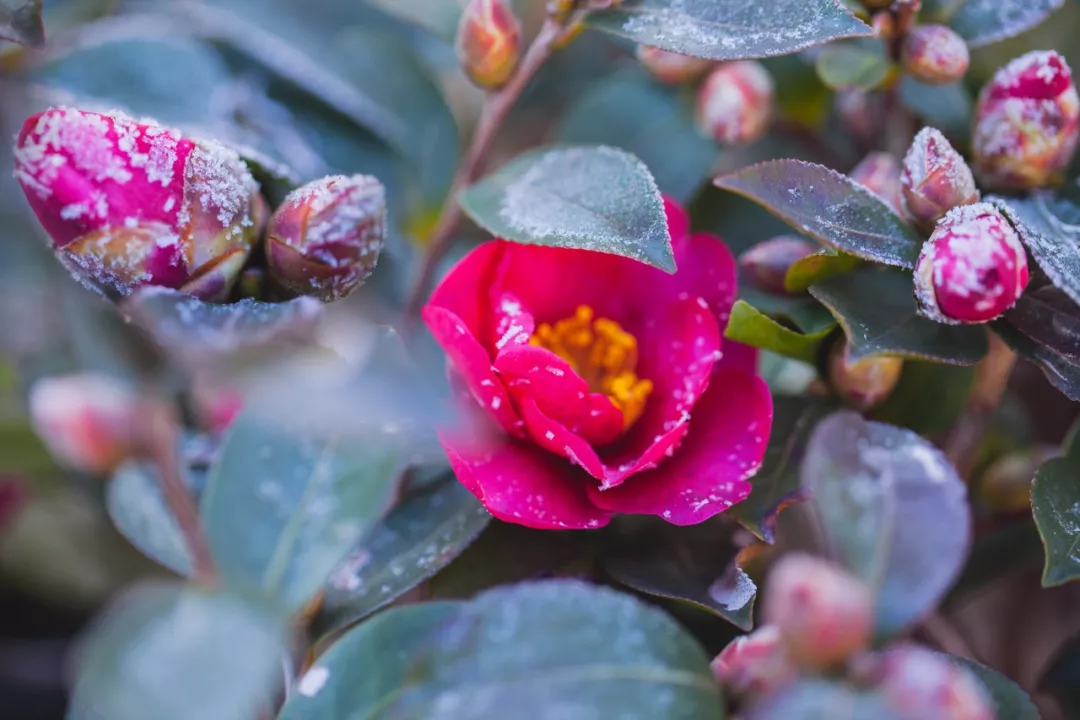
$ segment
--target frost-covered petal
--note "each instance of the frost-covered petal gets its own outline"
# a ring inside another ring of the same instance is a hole
[[[589,405],[587,415],[580,423],[577,429],[578,433],[594,446],[601,447],[614,441],[622,434],[624,427],[624,415],[611,401],[607,396],[599,393],[591,393],[588,399]]]
[[[715,314],[721,327],[725,327],[737,294],[737,266],[735,258],[720,238],[706,233],[697,233],[674,245],[676,261],[680,270],[673,276],[664,276],[661,281],[667,285],[666,292],[676,297],[684,295],[703,297]],[[650,287],[650,296],[654,291]]]
[[[491,290],[496,272],[504,251],[505,242],[493,241],[478,246],[459,260],[433,291],[427,306],[442,308],[456,315],[464,324],[476,340],[485,348],[493,345]]]
[[[575,427],[584,420],[589,410],[589,389],[587,383],[578,375],[567,361],[546,349],[529,345],[514,345],[505,347],[495,360],[494,366],[511,395],[519,406],[526,400],[532,400],[543,412],[564,425]]]
[[[588,442],[557,421],[543,413],[534,400],[528,397],[519,408],[528,434],[538,446],[582,468],[594,478],[601,479],[604,474],[604,467],[598,455]]]

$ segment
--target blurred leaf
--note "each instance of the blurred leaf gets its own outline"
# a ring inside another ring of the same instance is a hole
[[[811,437],[803,464],[803,482],[811,494],[833,553],[877,593],[877,630],[880,635],[893,635],[934,606],[959,574],[967,554],[971,535],[971,516],[964,484],[942,453],[913,432],[865,420],[853,412],[839,412],[821,422]]]
[[[900,79],[899,90],[899,98],[903,106],[923,119],[926,123],[954,136],[966,137],[970,130],[974,107],[972,99],[962,82],[943,85],[932,85],[921,81],[905,73]]]
[[[688,202],[704,184],[719,153],[716,145],[697,130],[691,100],[675,88],[663,85],[651,79],[642,67],[633,67],[603,80],[585,92],[562,119],[553,136],[560,142],[578,144],[602,143],[620,148],[636,155],[649,167],[661,191],[681,202]]]
[[[1056,287],[1062,290],[1076,303],[1080,304],[1080,228],[1076,214],[1080,209],[1066,200],[1056,200],[1046,192],[1036,192],[1026,198],[1005,198],[990,196],[985,200],[993,203],[1012,223],[1038,265]]]
[[[946,655],[948,659],[956,665],[972,672],[989,693],[995,707],[996,717],[1002,720],[1041,720],[1042,716],[1026,692],[1017,684],[992,668],[962,657]]]
[[[607,533],[600,560],[607,573],[618,582],[647,595],[681,601],[718,616],[747,632],[753,628],[753,608],[757,589],[754,583],[735,563],[739,548],[732,542],[730,525],[718,518],[693,526],[677,527],[656,518],[623,518],[616,521]]]
[[[872,692],[858,691],[843,683],[822,679],[803,679],[751,708],[746,720],[901,720],[900,716],[893,712],[882,696]]]
[[[1049,382],[1071,400],[1080,402],[1080,362],[1037,343],[1003,319],[992,324],[995,332],[1020,356],[1038,366]]]
[[[789,292],[803,292],[816,283],[834,275],[846,273],[858,266],[861,260],[854,256],[828,248],[825,248],[794,262],[789,269],[785,278],[785,289]]]
[[[669,272],[676,271],[661,195],[647,167],[632,154],[605,145],[541,149],[520,156],[466,190],[461,197],[462,208],[479,224],[495,236],[524,243],[606,252],[634,259]]]
[[[1061,290],[1051,285],[1025,292],[1017,301],[1013,308],[1005,313],[1005,320],[1033,340],[1055,352],[1076,359],[1080,359],[1080,308]]]
[[[832,332],[831,326],[814,334],[802,334],[781,325],[744,301],[739,299],[733,306],[724,337],[748,345],[768,350],[778,354],[812,364],[816,364],[824,341]]]
[[[855,41],[831,43],[823,48],[817,57],[816,68],[820,79],[831,89],[840,91],[847,90],[869,91],[881,85],[888,75],[891,65],[885,53],[884,43],[876,39],[869,39],[865,41]]]
[[[0,474],[15,473],[23,473],[33,475],[59,472],[59,468],[27,419],[22,417],[5,417],[0,414]]]
[[[119,597],[99,620],[78,655],[78,673],[68,718],[72,720],[189,720],[193,718],[214,718],[218,720],[251,720],[270,697],[280,679],[281,665],[286,653],[284,621],[264,608],[232,595],[210,592],[178,584],[157,583],[136,586]]]
[[[370,4],[380,8],[405,20],[415,23],[448,42],[453,42],[464,3],[459,0],[365,0]]]
[[[793,294],[781,294],[758,290],[752,281],[740,273],[739,286],[739,297],[758,311],[808,335],[812,335],[836,328],[837,324],[830,311],[805,292]]]
[[[1003,40],[1017,35],[1043,22],[1049,14],[1063,6],[1065,0],[966,0],[951,14],[949,25],[966,40],[969,47],[976,48]]]
[[[760,204],[799,231],[815,238],[829,246],[864,259],[905,268],[913,268],[921,245],[919,237],[891,208],[885,201],[843,175],[823,166],[798,160],[785,159],[760,163],[716,179],[715,184],[719,187],[744,196]]]
[[[1066,448],[1066,456],[1051,459],[1040,467],[1032,483],[1031,494],[1032,512],[1045,548],[1045,563],[1042,581],[1043,587],[1052,587],[1080,578],[1080,449],[1075,446]]]
[[[840,38],[870,35],[872,30],[833,0],[774,0],[765,6],[738,0],[624,0],[619,7],[589,15],[586,25],[642,43],[685,54],[719,60],[765,57],[788,54]]]
[[[334,571],[324,591],[322,608],[316,622],[316,635],[326,635],[361,620],[427,579],[454,560],[487,526],[492,518],[470,492],[450,473],[444,473],[439,481],[408,497],[394,509],[361,545]]]
[[[867,266],[858,268],[850,273],[831,277],[811,287],[809,292],[830,309],[843,327],[852,346],[851,355],[854,360],[876,355],[893,355],[960,365],[972,364],[983,358],[989,350],[985,329],[979,326],[946,325],[918,316],[913,298],[911,273],[900,270]]]
[[[1051,693],[1061,706],[1066,717],[1080,717],[1080,637],[1072,637],[1053,656],[1038,685],[1039,691]]]
[[[945,604],[952,607],[960,606],[997,581],[1030,566],[1034,567],[1042,562],[1044,555],[1043,546],[1037,528],[1030,518],[1025,518],[1021,521],[1011,522],[1002,528],[991,530],[976,537],[963,572],[950,591]]]
[[[805,500],[799,470],[810,434],[821,418],[833,409],[833,404],[826,400],[802,396],[778,396],[774,397],[772,430],[761,469],[751,480],[752,490],[748,497],[726,512],[738,522],[762,540],[771,544],[775,541],[776,522],[780,512],[787,504]]]
[[[8,40],[35,47],[41,47],[45,42],[44,29],[41,16],[42,10],[42,0],[15,0],[13,7],[10,3],[0,4],[0,40]]]
[[[945,431],[953,427],[954,423],[964,409],[975,380],[975,366],[957,366],[931,362],[907,361],[904,365],[899,383],[888,398],[871,412],[870,419],[906,428],[925,436],[931,436]],[[933,402],[927,402],[927,398],[933,398]]]

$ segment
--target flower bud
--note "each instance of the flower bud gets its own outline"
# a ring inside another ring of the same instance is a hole
[[[901,216],[905,215],[901,196],[900,179],[900,165],[894,156],[885,152],[871,152],[850,172],[850,178],[883,199]]]
[[[977,173],[986,184],[1005,189],[1028,189],[1042,187],[1057,181],[1072,159],[1077,143],[1080,103],[1070,70],[1063,57],[1052,51],[1034,51],[1015,59],[998,71],[981,92],[975,111],[975,123],[972,142]]]
[[[771,76],[761,63],[754,61],[736,61],[723,64],[712,71],[700,89],[697,102],[697,121],[702,131],[720,143],[733,144],[748,143],[760,138],[765,132],[773,113],[774,95],[774,84]]]
[[[947,26],[935,24],[925,24],[913,28],[904,38],[902,50],[902,61],[904,69],[910,74],[918,79],[930,84],[948,84],[961,79],[967,71],[970,61],[969,50],[963,38]]]
[[[891,13],[885,12],[880,12],[873,15],[871,19],[871,25],[874,36],[885,42],[890,42],[896,37],[896,22],[895,18]]]
[[[476,85],[486,89],[497,89],[507,83],[515,71],[521,55],[522,35],[520,22],[506,0],[469,0],[460,19],[456,41],[457,56],[464,71]]]
[[[15,173],[35,214],[51,237],[58,257],[83,284],[111,295],[128,295],[139,286],[158,285],[178,289],[204,299],[223,300],[246,260],[255,239],[255,206],[259,201],[257,185],[238,154],[213,141],[188,139],[149,120],[137,121],[117,113],[105,115],[64,108],[54,108],[28,119],[16,140]]]
[[[970,204],[979,201],[979,194],[972,172],[962,157],[936,128],[924,127],[916,136],[904,159],[900,183],[902,187],[904,203],[908,214],[923,228],[930,229],[953,207]]]
[[[266,255],[271,277],[286,289],[301,295],[311,295],[328,302],[346,297],[373,271],[386,237],[386,212],[385,191],[381,183],[371,176],[330,176],[308,184],[290,193],[270,219],[266,240]]]
[[[1026,288],[1029,278],[1026,252],[1016,232],[996,208],[988,203],[978,203],[954,208],[938,224],[932,235],[923,245],[915,270],[915,296],[921,314],[936,321],[950,324],[990,322],[1012,307]]]
[[[118,465],[137,451],[142,438],[141,429],[144,416],[144,403],[132,392],[111,378],[96,374],[86,373],[43,378],[32,386],[29,399],[30,417],[35,430],[57,461],[74,469],[96,475],[106,475],[112,472]]]
[[[739,265],[743,272],[761,289],[778,294],[786,294],[785,278],[790,267],[797,261],[817,251],[819,247],[812,243],[795,236],[779,236],[756,244],[742,254],[739,259]]]
[[[895,357],[869,357],[853,362],[850,357],[850,344],[846,341],[835,342],[830,352],[828,362],[828,372],[830,383],[839,396],[852,406],[860,410],[868,410],[876,406],[889,397],[898,384],[903,366],[903,359]]]
[[[689,82],[694,80],[712,66],[713,62],[709,60],[672,52],[646,45],[638,45],[636,53],[637,58],[655,78],[665,83],[675,85]]]
[[[244,402],[243,393],[229,386],[198,376],[192,384],[192,399],[195,412],[203,427],[216,435],[224,432],[243,408]]]
[[[884,97],[882,93],[869,93],[857,90],[845,90],[835,94],[834,101],[834,106],[836,113],[846,126],[858,139],[867,144],[875,142],[885,118],[885,109]]]
[[[873,601],[870,589],[857,578],[830,562],[801,553],[792,553],[783,557],[770,572],[763,610],[764,623],[778,626],[789,653],[798,663],[812,667],[822,667],[842,662],[868,645],[873,633]]]
[[[767,625],[731,641],[711,663],[711,667],[718,681],[734,694],[742,696],[758,696],[770,694],[793,682],[797,677],[797,671],[789,657],[778,628]]]
[[[945,656],[917,646],[901,646],[889,650],[878,656],[878,688],[888,705],[904,720],[925,720],[933,718],[947,718],[951,720],[996,720],[997,716],[990,698],[981,683],[967,670],[949,661]]]

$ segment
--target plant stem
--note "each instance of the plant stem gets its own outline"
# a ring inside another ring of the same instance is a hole
[[[499,130],[516,101],[539,69],[550,56],[565,27],[550,17],[544,24],[523,58],[520,66],[507,85],[487,97],[478,124],[464,158],[457,171],[441,213],[435,225],[418,274],[413,283],[406,302],[406,317],[411,319],[417,315],[425,298],[437,265],[450,247],[453,234],[461,218],[462,212],[458,200],[460,193],[469,186],[481,170],[483,162]]]
[[[995,335],[990,333],[990,352],[978,367],[974,388],[961,415],[944,445],[945,454],[956,467],[961,477],[967,479],[972,469],[972,464],[980,443],[993,418],[993,414],[1005,394],[1009,377],[1016,361],[1016,354]]]

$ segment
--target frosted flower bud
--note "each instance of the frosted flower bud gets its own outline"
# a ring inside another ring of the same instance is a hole
[[[748,634],[736,638],[727,645],[711,663],[711,668],[718,681],[735,695],[744,696],[762,696],[777,691],[795,680],[798,674],[783,642],[778,627],[765,625]]]
[[[986,203],[978,203],[954,208],[938,224],[932,235],[923,245],[915,270],[915,297],[921,314],[936,321],[951,324],[988,322],[1000,316],[1014,305],[1028,284],[1029,276],[1026,252],[1015,230],[993,205]]]
[[[1080,103],[1070,70],[1063,57],[1052,51],[1034,51],[1015,59],[999,70],[981,92],[975,111],[975,123],[972,141],[976,172],[984,183],[1003,189],[1028,189],[1046,186],[1058,181],[1073,157],[1077,144]]]
[[[664,83],[676,85],[693,81],[712,66],[713,62],[709,60],[667,51],[659,48],[645,45],[638,45],[636,52],[636,57],[654,77]]]
[[[697,101],[697,122],[703,132],[720,143],[737,144],[752,142],[764,134],[772,117],[774,101],[774,84],[771,76],[761,63],[754,61],[736,61],[723,64],[712,71],[700,89]]]
[[[456,39],[456,50],[461,67],[475,84],[486,89],[496,89],[506,84],[516,70],[522,52],[522,34],[520,22],[506,0],[469,0],[461,16]]]
[[[384,186],[372,176],[357,175],[353,176],[331,176],[312,182],[290,193],[271,217],[267,231],[266,254],[271,278],[294,293],[314,296],[328,302],[345,297],[363,282],[373,271],[386,238],[386,203]]]
[[[947,718],[951,720],[996,720],[997,714],[991,699],[982,685],[971,672],[951,662],[944,656],[924,648],[912,645],[896,647],[877,656],[877,685],[887,704],[904,720],[926,720],[932,718]]]
[[[189,139],[150,120],[136,121],[121,114],[106,115],[65,108],[54,108],[28,119],[17,138],[14,171],[36,216],[51,237],[57,256],[83,284],[114,297],[128,295],[140,286],[157,285],[178,289],[204,299],[222,300],[246,260],[255,239],[254,205],[258,202],[258,187],[239,155],[213,141]]]
[[[790,553],[777,562],[770,574],[763,605],[763,617],[766,624],[777,626],[790,655],[797,663],[811,667],[822,667],[841,663],[853,654],[866,648],[872,638],[874,618],[871,590],[857,578],[831,562],[801,553]]]
[[[907,33],[903,41],[902,54],[903,67],[911,75],[927,83],[934,84],[948,84],[961,79],[967,72],[970,60],[969,51],[964,39],[947,26],[935,24],[917,25]]]
[[[140,398],[123,385],[106,376],[89,373],[41,378],[31,388],[29,399],[29,412],[34,429],[56,460],[65,466],[95,475],[108,475],[122,462],[136,452],[140,444],[145,405]]]
[[[903,359],[894,357],[869,357],[854,361],[850,358],[850,345],[845,341],[835,342],[830,351],[828,362],[828,372],[830,383],[839,396],[852,406],[860,410],[868,410],[878,405],[890,396],[898,384],[903,367]]]
[[[761,289],[778,294],[786,294],[785,278],[790,267],[797,261],[817,251],[820,247],[796,236],[779,236],[756,244],[742,254],[739,259],[739,266],[749,279]]]
[[[871,152],[850,173],[851,179],[869,190],[887,202],[894,211],[903,216],[904,210],[901,196],[900,179],[900,165],[894,156],[885,152]]]
[[[907,213],[922,227],[929,230],[952,208],[977,202],[980,196],[971,170],[963,158],[937,129],[925,126],[916,136],[904,159],[900,181]]]

